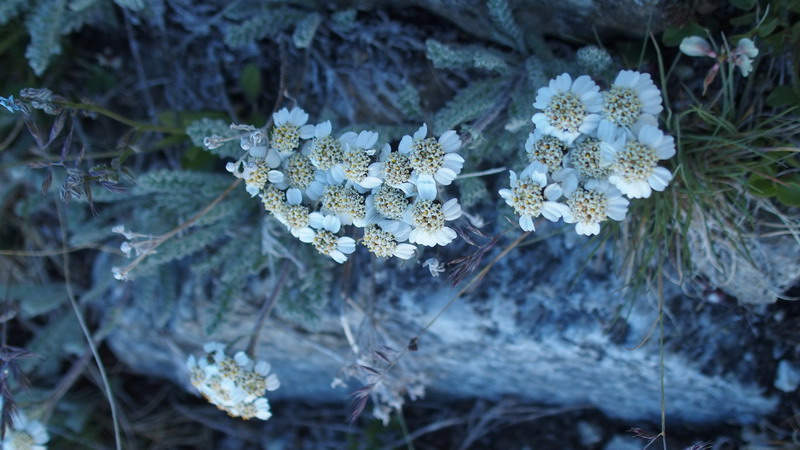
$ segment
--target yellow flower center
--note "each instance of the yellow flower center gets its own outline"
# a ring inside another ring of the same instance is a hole
[[[339,141],[330,136],[326,136],[317,140],[316,137],[313,142],[313,147],[310,156],[318,168],[325,170],[329,169],[342,161],[343,153],[342,147]]]
[[[380,257],[391,257],[397,245],[393,234],[390,233],[381,229],[376,225],[370,225],[365,230],[362,242],[367,247],[369,251]]]
[[[551,125],[562,132],[577,133],[586,116],[586,111],[584,106],[572,91],[556,93],[551,99],[544,112]]]
[[[298,127],[290,123],[286,123],[279,126],[274,127],[272,133],[272,145],[277,151],[286,152],[296,149],[299,145],[299,131]]]
[[[641,112],[641,102],[636,92],[631,87],[618,86],[614,86],[604,94],[605,96],[603,110],[603,116],[616,125],[626,127],[631,127],[639,117]]]
[[[410,177],[411,169],[409,158],[405,155],[398,152],[391,152],[388,156],[384,164],[384,176],[386,183],[392,186],[398,186],[408,181]]]
[[[579,188],[568,198],[567,203],[574,217],[581,223],[599,223],[605,221],[607,217],[608,205],[608,199],[605,194],[597,191]]]
[[[404,193],[399,189],[383,185],[375,191],[373,199],[376,210],[385,217],[391,219],[400,219],[404,211],[407,209],[409,202]]]
[[[444,227],[445,219],[442,207],[438,202],[432,201],[417,201],[412,207],[412,217],[415,226],[427,232],[435,232],[439,231]]]
[[[557,138],[553,136],[544,136],[533,145],[531,150],[527,154],[529,163],[537,161],[548,166],[550,171],[554,171],[561,165],[564,155],[567,151],[567,147]]]
[[[619,174],[626,179],[636,181],[645,181],[652,173],[654,168],[657,166],[658,160],[655,150],[637,141],[629,141],[617,155],[617,159],[612,168],[614,172]]]
[[[442,146],[435,138],[431,137],[425,139],[415,140],[412,146],[412,150],[410,160],[411,167],[421,173],[432,175],[443,165],[443,159],[445,152]]]
[[[543,188],[527,178],[526,180],[519,180],[517,186],[512,189],[512,195],[513,207],[517,215],[523,216],[538,217],[544,204],[544,198],[542,194]]]
[[[587,178],[602,179],[607,177],[612,170],[608,167],[602,167],[600,164],[600,140],[593,138],[588,138],[582,142],[575,145],[572,151],[573,166],[577,169],[582,178]]]

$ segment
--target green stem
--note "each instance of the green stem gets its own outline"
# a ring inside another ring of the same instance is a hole
[[[56,101],[54,104],[68,108],[96,113],[104,116],[116,121],[134,128],[139,131],[159,132],[169,134],[174,134],[181,135],[185,134],[185,130],[181,128],[148,124],[135,121],[97,105],[89,104],[77,103],[66,101]]]

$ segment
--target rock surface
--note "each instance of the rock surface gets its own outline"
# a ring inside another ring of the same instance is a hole
[[[496,400],[509,396],[524,401],[576,408],[593,407],[614,418],[634,424],[658,421],[661,414],[659,340],[658,327],[642,347],[634,349],[648,334],[658,314],[656,299],[643,295],[632,303],[620,291],[620,282],[608,268],[612,265],[604,253],[592,257],[582,242],[557,236],[541,244],[516,249],[500,261],[480,284],[446,310],[419,342],[419,351],[406,353],[385,379],[384,402],[392,405],[407,388],[414,392],[424,385],[428,394]],[[370,375],[354,363],[380,368],[382,363],[372,350],[386,346],[399,351],[443,308],[455,293],[444,277],[434,278],[420,264],[375,263],[376,273],[368,273],[367,253],[356,255],[349,288],[334,297],[313,328],[304,327],[275,313],[263,328],[256,356],[268,360],[283,382],[272,398],[321,402],[342,401]],[[665,324],[664,371],[667,399],[666,410],[670,423],[751,423],[774,410],[778,399],[764,395],[756,384],[757,361],[735,350],[749,348],[754,339],[749,329],[738,325],[742,311],[708,304],[683,296],[675,286],[664,283],[668,317]],[[125,320],[107,340],[119,358],[135,370],[147,375],[168,378],[191,389],[184,363],[190,353],[199,354],[204,341],[236,342],[234,349],[244,349],[259,306],[273,282],[254,279],[215,334],[205,335],[214,304],[188,280],[179,301],[166,310],[149,310],[133,298],[119,313]],[[346,388],[331,388],[332,380],[355,374]],[[446,249],[450,256],[462,255],[470,249],[465,245]],[[345,268],[337,267],[335,281],[343,276]],[[158,322],[153,318],[166,316],[170,320]],[[383,350],[391,359],[397,354]]]

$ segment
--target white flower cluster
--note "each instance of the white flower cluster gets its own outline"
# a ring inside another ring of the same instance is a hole
[[[4,439],[0,440],[0,447],[3,450],[46,450],[49,437],[45,426],[40,421],[31,420],[20,410],[14,418],[14,428],[6,431]],[[3,402],[0,396],[0,409],[2,409]]]
[[[445,223],[461,216],[461,208],[456,199],[438,201],[438,185],[450,185],[461,171],[464,160],[457,152],[462,143],[455,131],[447,131],[439,137],[428,137],[427,125],[423,125],[412,135],[403,136],[396,151],[388,144],[378,148],[379,134],[373,131],[349,132],[335,138],[329,121],[314,125],[307,124],[309,115],[299,108],[283,109],[273,114],[274,125],[268,134],[261,130],[253,130],[242,137],[241,146],[248,153],[236,163],[228,163],[227,170],[245,181],[247,191],[253,196],[259,195],[266,210],[274,215],[299,240],[313,245],[320,252],[342,264],[355,249],[355,239],[340,235],[341,227],[350,225],[364,229],[362,244],[379,257],[412,258],[416,249],[415,244],[427,246],[446,245],[455,239],[457,233]]]
[[[540,88],[533,106],[542,112],[534,113],[532,120],[536,127],[524,146],[530,163],[519,176],[511,170],[511,188],[498,191],[519,217],[520,226],[527,231],[535,230],[533,220],[541,216],[551,221],[562,219],[567,223],[575,223],[577,234],[592,235],[599,233],[600,223],[608,219],[620,221],[625,218],[629,204],[627,198],[647,198],[653,190],[663,191],[673,177],[667,168],[658,166],[659,161],[671,158],[675,153],[674,138],[665,135],[658,127],[656,116],[662,111],[661,96],[649,74],[622,70],[610,88],[604,93],[589,76],[583,75],[573,79],[567,72],[550,81],[548,86]]]
[[[232,357],[226,355],[224,345],[220,343],[211,342],[204,345],[205,355],[199,358],[190,355],[187,361],[191,382],[207,400],[233,417],[240,417],[246,420],[254,417],[264,420],[271,418],[270,405],[265,395],[267,391],[274,391],[281,386],[276,374],[270,374],[270,365],[264,361],[253,362],[244,352],[238,352]]]

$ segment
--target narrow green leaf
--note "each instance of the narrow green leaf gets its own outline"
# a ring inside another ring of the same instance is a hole
[[[252,64],[247,64],[243,67],[240,78],[240,85],[244,94],[246,99],[251,102],[255,102],[260,94],[262,89],[261,82],[261,72],[257,65],[250,63]]]

